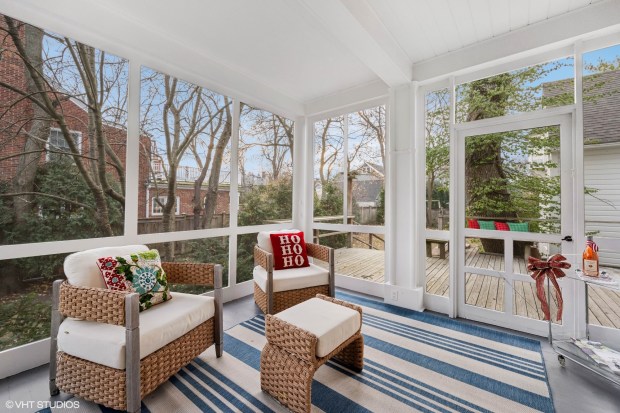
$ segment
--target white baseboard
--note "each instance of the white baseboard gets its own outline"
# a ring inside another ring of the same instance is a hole
[[[37,341],[13,348],[0,352],[0,379],[8,377],[39,366],[49,363],[50,351],[50,337],[42,340]]]
[[[360,279],[358,278],[336,274],[335,283],[337,288],[342,288],[350,290],[380,298],[383,298],[384,290],[384,284]]]
[[[411,289],[393,285],[385,284],[384,287],[385,288],[384,303],[405,308],[417,311],[424,311],[423,296],[423,288],[419,287],[420,288]]]
[[[253,280],[249,280],[235,285],[230,287],[226,287],[222,289],[223,302],[225,303],[253,294]]]

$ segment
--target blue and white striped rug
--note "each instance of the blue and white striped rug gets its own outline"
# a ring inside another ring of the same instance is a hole
[[[409,411],[432,412],[554,412],[539,341],[504,333],[426,313],[422,313],[387,305],[381,302],[339,292],[338,297],[364,307],[363,331],[365,343],[365,365],[362,373],[355,373],[331,361],[317,371],[312,387],[313,410],[329,412],[398,412]],[[253,412],[286,411],[277,402],[261,391],[259,379],[260,352],[265,343],[263,316],[257,316],[226,331],[223,357],[217,359],[212,347],[143,401],[143,412]],[[82,401],[80,411],[101,411],[98,406]]]

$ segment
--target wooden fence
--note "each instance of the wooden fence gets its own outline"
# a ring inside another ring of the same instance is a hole
[[[156,217],[146,218],[142,218],[138,220],[138,234],[157,233],[163,232],[163,224],[161,215]],[[174,225],[175,227],[174,231],[186,231],[194,229],[194,215],[182,215],[175,217]],[[216,214],[212,217],[210,228],[221,228],[229,226],[230,218],[230,214],[226,213]]]
[[[356,207],[355,210],[356,216],[356,220],[359,224],[366,225],[375,225],[377,222],[377,206],[364,206],[362,207]]]

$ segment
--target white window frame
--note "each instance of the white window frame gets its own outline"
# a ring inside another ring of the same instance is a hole
[[[46,162],[50,162],[52,153],[50,153],[50,139],[52,132],[58,133],[65,139],[60,128],[51,127],[50,130],[50,134],[46,143]],[[80,154],[82,154],[82,132],[78,131],[70,130],[70,134],[74,135],[75,139],[77,140],[78,152]],[[71,155],[73,152],[66,152],[67,155]],[[54,154],[58,154],[55,151]]]
[[[167,202],[168,196],[162,195],[164,196],[155,196],[151,197],[151,216],[162,216],[164,212],[156,212],[155,208],[158,206],[158,202],[156,202],[157,198],[159,201],[159,203],[164,204]],[[175,210],[175,215],[180,215],[180,196],[176,195]],[[163,207],[159,208],[163,209]]]

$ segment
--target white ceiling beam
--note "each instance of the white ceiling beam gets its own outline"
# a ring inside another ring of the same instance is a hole
[[[346,48],[388,85],[392,87],[405,84],[411,81],[411,61],[386,28],[366,0],[299,0],[325,28],[332,35]]]
[[[539,52],[546,47],[567,44],[578,38],[582,38],[593,32],[608,30],[617,30],[620,26],[620,2],[615,0],[608,0],[528,26],[444,55],[418,63],[413,65],[413,79],[417,81],[423,81],[442,77],[466,69],[474,68],[515,55]]]
[[[310,101],[305,104],[306,112],[306,116],[316,116],[328,113],[341,111],[339,110],[353,105],[362,105],[368,102],[374,101],[378,98],[386,98],[389,93],[388,86],[382,80],[378,79],[367,84],[361,85],[326,96]]]

